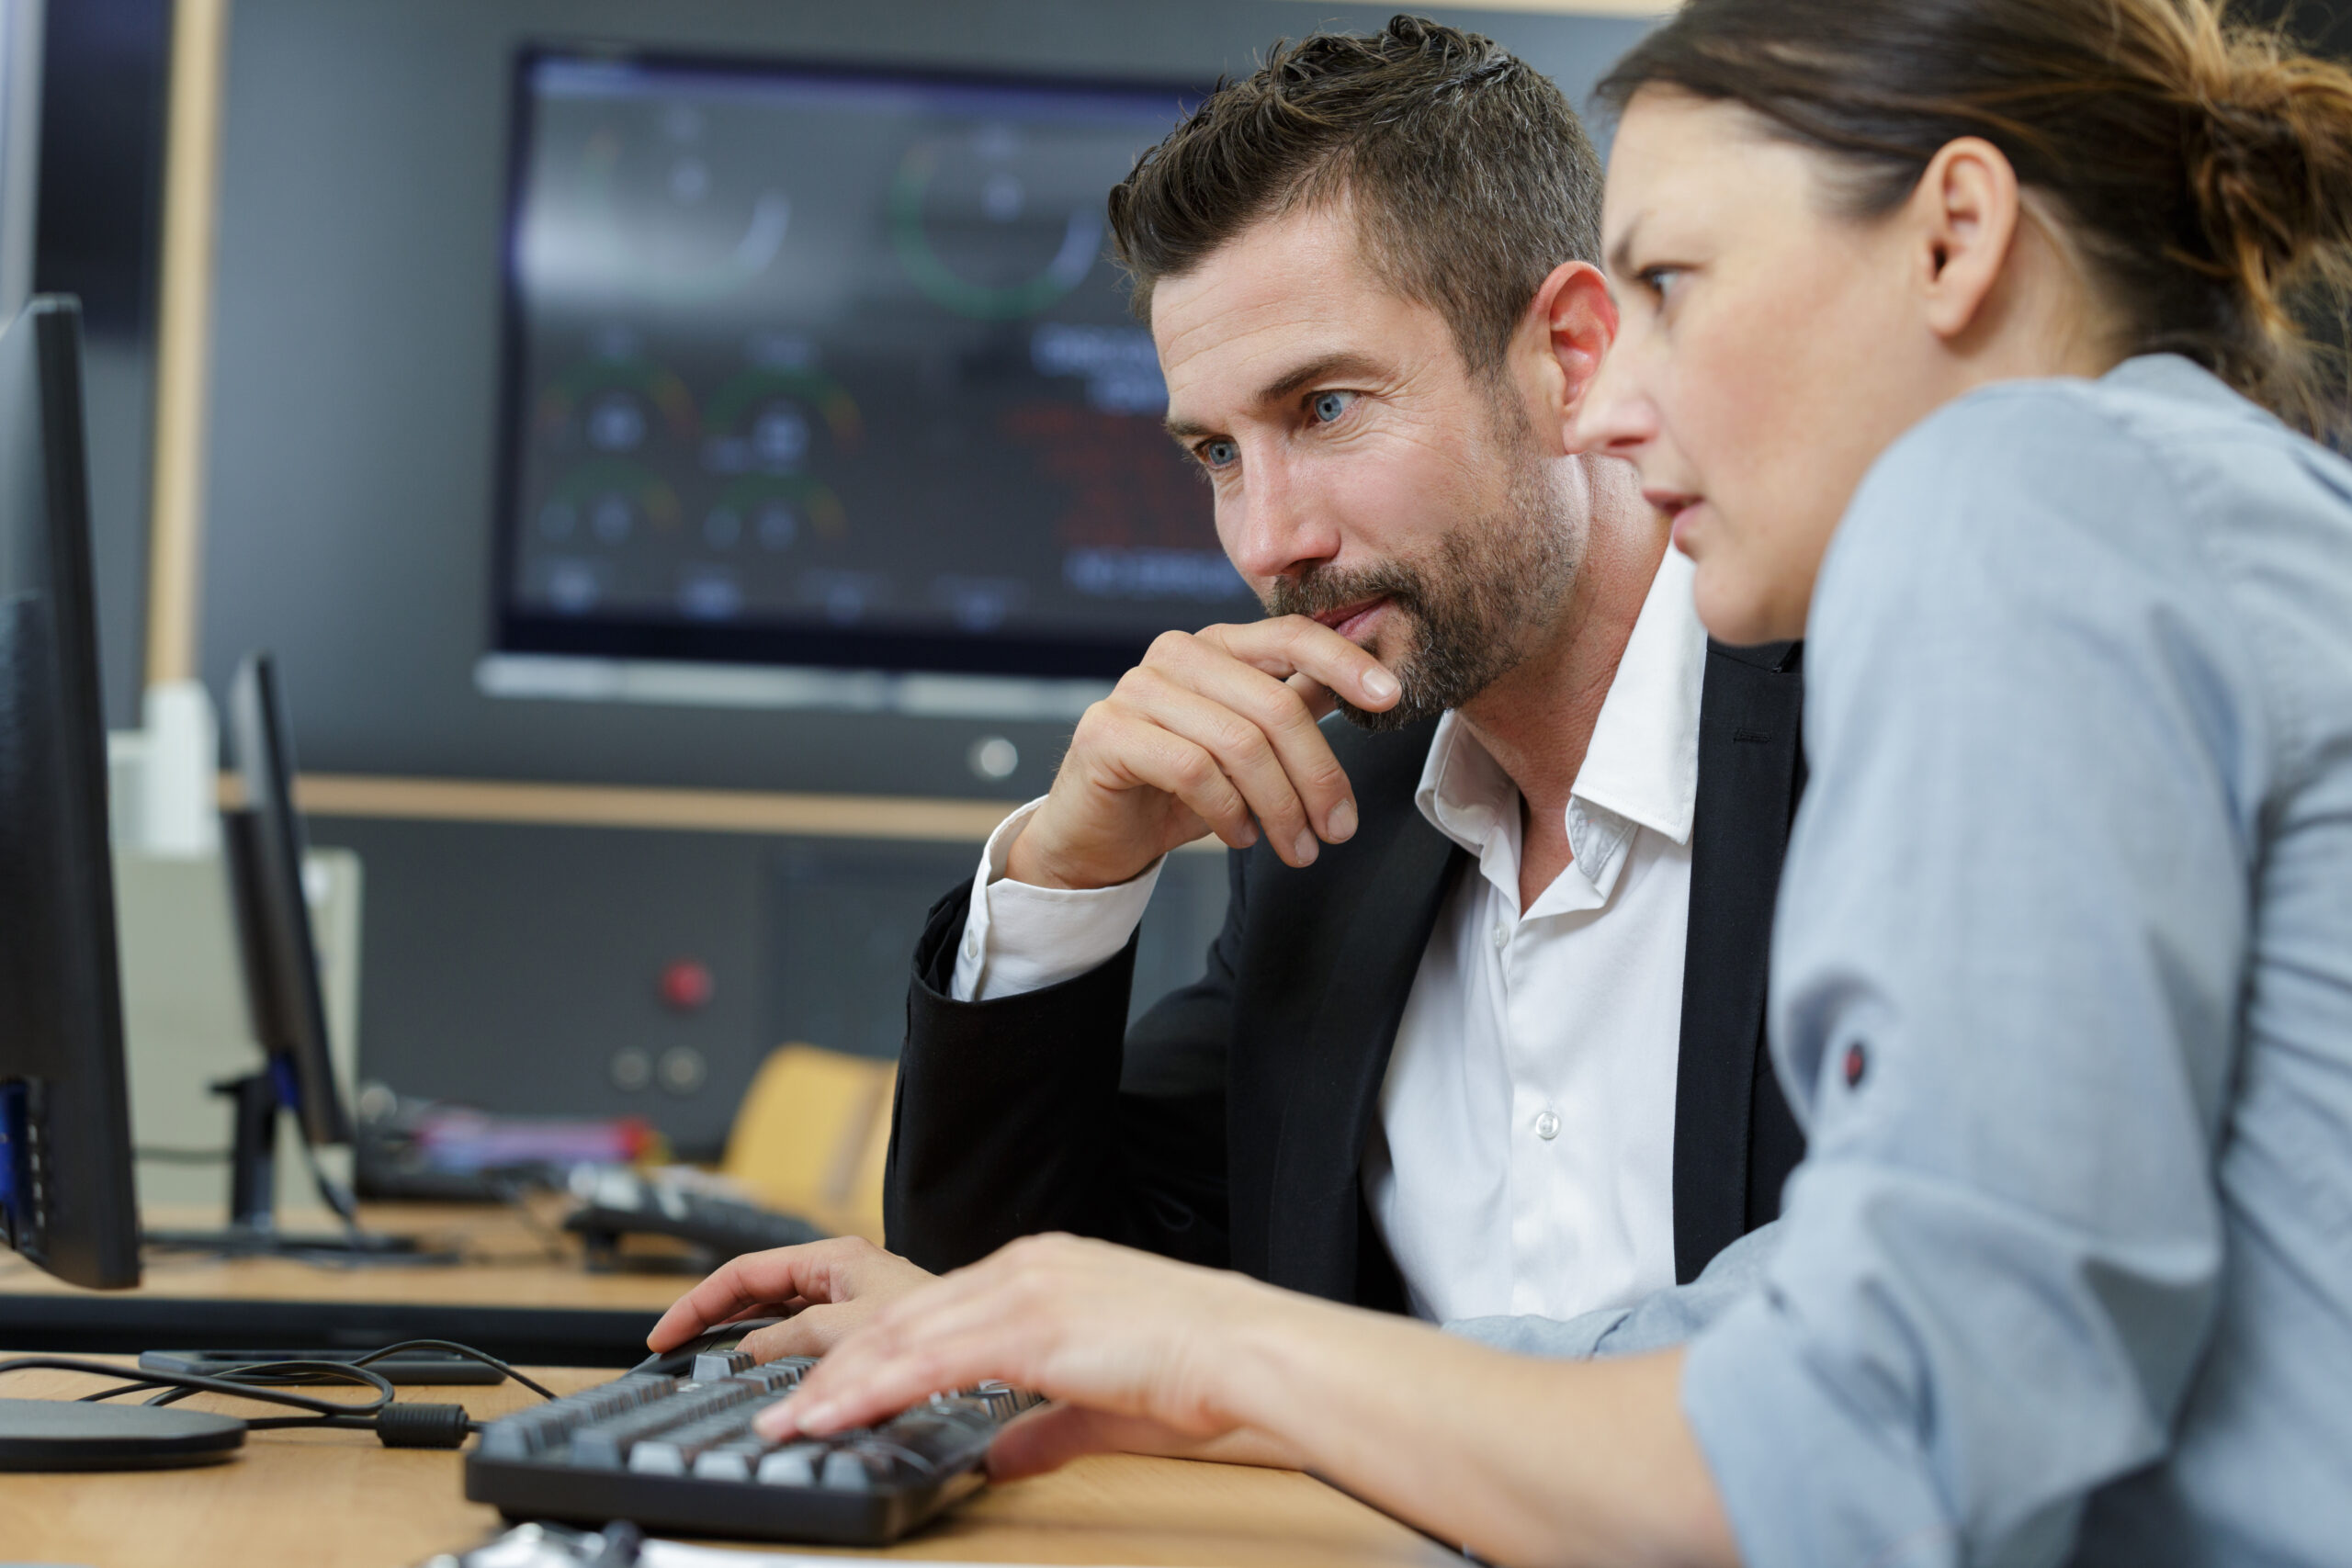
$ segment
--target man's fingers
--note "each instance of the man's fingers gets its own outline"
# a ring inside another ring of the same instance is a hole
[[[1338,700],[1330,689],[1311,676],[1295,672],[1284,680],[1284,684],[1300,698],[1313,719],[1318,721],[1338,709]]]
[[[1291,615],[1250,624],[1210,626],[1196,635],[1197,638],[1279,680],[1303,672],[1368,711],[1384,711],[1393,705],[1402,693],[1396,677],[1366,650],[1307,616]]]
[[[1231,848],[1246,848],[1256,842],[1258,829],[1249,804],[1214,756],[1193,740],[1170,729],[1139,708],[1123,705],[1119,712],[1106,717],[1105,753],[1116,759],[1116,769],[1136,782],[1176,797]]]
[[[1306,815],[1303,824],[1327,841],[1339,843],[1352,836],[1357,823],[1351,785],[1313,709],[1289,683],[1246,666],[1198,638],[1166,650],[1166,682],[1206,700],[1215,713],[1238,716],[1269,750],[1283,777],[1283,796],[1273,803],[1279,811],[1295,798]],[[1296,831],[1288,818],[1271,818],[1251,779],[1235,776],[1279,847],[1292,843]],[[1186,730],[1224,760],[1226,753],[1214,736]],[[1314,858],[1306,852],[1291,860],[1295,865]],[[1329,690],[1308,677],[1305,678],[1328,698]]]
[[[1304,727],[1322,745],[1298,702],[1279,682],[1204,652],[1198,667],[1172,671],[1142,669],[1126,678],[1127,700],[1146,718],[1199,749],[1244,801],[1279,854],[1292,865],[1305,865],[1315,859],[1320,815],[1303,795],[1280,748],[1287,738],[1292,750],[1302,750],[1295,736],[1278,737],[1267,725],[1293,730]],[[1345,786],[1335,762],[1317,768],[1309,755],[1299,766],[1313,774],[1327,795],[1333,775]],[[1174,791],[1207,820],[1185,787]],[[1217,796],[1202,774],[1203,792]]]

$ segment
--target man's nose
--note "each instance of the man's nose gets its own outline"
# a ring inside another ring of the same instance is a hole
[[[1301,479],[1279,456],[1271,456],[1248,468],[1242,491],[1227,503],[1228,551],[1238,570],[1252,581],[1295,575],[1303,569],[1337,555],[1338,539],[1310,480]]]

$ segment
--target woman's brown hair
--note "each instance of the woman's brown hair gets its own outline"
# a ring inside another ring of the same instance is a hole
[[[2340,322],[2352,268],[2352,71],[2295,51],[2276,31],[2233,25],[2217,0],[1694,0],[1633,50],[1600,84],[1601,98],[1620,109],[1643,86],[1660,85],[1745,106],[1776,132],[1832,155],[1835,197],[1851,216],[1878,216],[1903,203],[1939,149],[1959,136],[1982,136],[2004,152],[2025,186],[2044,197],[2126,328],[2128,353],[2180,352],[2309,434],[2341,437],[2348,412],[2342,387],[2303,324],[2319,318]]]

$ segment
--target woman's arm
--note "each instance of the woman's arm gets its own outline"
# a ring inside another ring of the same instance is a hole
[[[1260,1442],[1439,1537],[1510,1563],[1735,1562],[1737,1556],[1704,1461],[1679,1408],[1679,1352],[1600,1363],[1541,1362],[1486,1349],[1404,1320],[1317,1301],[1246,1280],[1067,1235],[1027,1238],[890,1305],[831,1354],[794,1398],[764,1420],[771,1433],[827,1432],[879,1419],[933,1392],[993,1376],[1047,1393],[1057,1404],[1006,1429],[990,1458],[999,1473],[1026,1473],[1099,1449]]]

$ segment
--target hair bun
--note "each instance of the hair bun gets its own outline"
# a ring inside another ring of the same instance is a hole
[[[2339,68],[2305,57],[2282,57],[2275,36],[2240,33],[2192,97],[2185,173],[2216,262],[2244,281],[2266,316],[2277,293],[2320,249],[2352,243],[2352,83]]]

